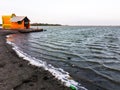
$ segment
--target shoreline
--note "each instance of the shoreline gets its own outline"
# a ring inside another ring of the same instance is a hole
[[[61,84],[61,82],[56,79],[52,74],[42,68],[31,65],[30,65],[28,61],[24,60],[18,56],[12,48],[12,46],[8,45],[6,42],[6,36],[10,34],[17,34],[18,32],[16,31],[0,30],[0,46],[1,44],[0,51],[0,82],[0,89],[3,90],[70,90],[70,88],[65,86]]]

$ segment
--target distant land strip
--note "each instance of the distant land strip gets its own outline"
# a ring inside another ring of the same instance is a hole
[[[60,24],[54,24],[42,23],[32,23],[31,26],[63,26]],[[1,24],[0,24],[1,27],[3,25]]]
[[[31,26],[63,26],[60,24],[54,24],[42,23],[32,23]]]

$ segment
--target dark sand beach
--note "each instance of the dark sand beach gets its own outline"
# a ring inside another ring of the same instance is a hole
[[[19,32],[12,31],[0,30],[0,90],[70,90],[69,88],[61,84],[60,81],[56,80],[49,72],[44,70],[43,68],[40,68],[30,65],[28,61],[23,60],[23,59],[18,57],[16,53],[13,51],[11,46],[7,44],[6,43],[6,35],[13,34],[13,33],[17,33]]]

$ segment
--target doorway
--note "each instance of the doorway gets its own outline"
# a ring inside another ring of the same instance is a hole
[[[27,30],[29,27],[29,20],[26,16],[24,19],[24,26]]]

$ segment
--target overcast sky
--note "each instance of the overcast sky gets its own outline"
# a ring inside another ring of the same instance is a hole
[[[0,16],[4,15],[8,15],[14,13],[19,16],[28,16],[32,23],[34,22],[36,23],[40,22],[45,23],[55,23],[71,25],[120,25],[120,0],[0,0]],[[1,22],[2,21],[0,17],[0,24]]]

